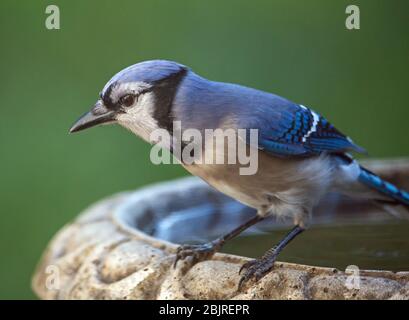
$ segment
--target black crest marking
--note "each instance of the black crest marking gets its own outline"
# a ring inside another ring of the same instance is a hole
[[[101,98],[103,101],[103,102],[107,109],[116,111],[117,110],[121,107],[120,106],[118,103],[113,103],[115,102],[111,99],[111,95],[112,91],[116,84],[116,82],[114,82],[107,88],[103,95],[101,93]]]
[[[187,73],[187,69],[181,66],[180,70],[172,74],[165,78],[155,82],[153,90],[155,102],[153,117],[157,122],[159,127],[167,130],[172,134],[172,121],[173,123],[172,109],[173,101],[177,91],[179,85],[186,74]]]

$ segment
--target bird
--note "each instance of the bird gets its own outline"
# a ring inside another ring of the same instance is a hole
[[[257,172],[250,175],[239,174],[240,164],[194,162],[185,164],[181,158],[179,163],[193,175],[197,176],[219,191],[256,210],[256,214],[247,221],[209,243],[180,245],[175,254],[174,266],[180,260],[189,259],[193,263],[211,258],[227,242],[248,228],[270,216],[287,219],[293,222],[293,227],[279,242],[259,258],[244,263],[239,272],[238,290],[242,290],[250,281],[258,281],[274,269],[274,264],[279,253],[296,237],[308,228],[314,208],[327,193],[334,191],[352,197],[366,199],[380,205],[393,212],[409,212],[409,193],[384,180],[361,165],[351,154],[367,152],[335,127],[324,117],[312,109],[277,95],[242,85],[215,81],[204,78],[185,65],[167,60],[150,60],[137,63],[118,72],[105,84],[94,106],[77,120],[71,128],[70,133],[105,124],[118,124],[149,143],[153,143],[150,135],[158,129],[174,135],[173,122],[179,121],[182,131],[192,128],[202,131],[209,129],[257,130],[257,145],[246,142],[246,149],[257,150],[258,162]],[[226,152],[224,145],[222,150],[217,150],[218,146],[211,146],[209,150],[202,146],[203,153]],[[173,152],[171,142],[168,149]]]

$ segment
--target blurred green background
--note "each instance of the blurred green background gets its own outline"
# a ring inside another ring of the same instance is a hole
[[[149,159],[149,146],[119,127],[96,128],[78,135],[68,135],[67,130],[77,117],[92,106],[105,82],[120,69],[143,60],[160,58],[174,60],[187,65],[203,76],[220,81],[236,82],[279,94],[312,107],[323,114],[339,128],[368,150],[371,157],[391,157],[409,155],[408,129],[409,37],[408,0],[330,1],[267,0],[263,1],[160,1],[156,0],[142,1],[20,1],[2,0],[0,4],[1,64],[0,91],[1,107],[0,124],[1,157],[0,186],[1,207],[0,222],[0,298],[35,298],[30,288],[30,278],[41,253],[54,233],[91,203],[115,192],[185,175],[183,169],[177,166],[154,166]],[[348,4],[359,5],[361,12],[361,30],[349,32],[345,27],[345,9]],[[45,7],[50,4],[58,5],[61,13],[61,30],[45,29]]]

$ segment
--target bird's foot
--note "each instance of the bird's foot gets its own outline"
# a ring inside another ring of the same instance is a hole
[[[239,275],[243,271],[245,271],[239,282],[238,289],[240,292],[246,283],[252,279],[255,279],[255,281],[259,281],[263,277],[272,270],[278,254],[275,249],[271,249],[264,255],[261,258],[252,260],[243,264],[239,271]]]
[[[187,245],[182,245],[177,249],[176,256],[174,263],[174,267],[176,267],[178,261],[183,260],[188,257],[192,257],[192,264],[201,261],[208,259],[213,256],[216,251],[221,247],[218,242],[213,241],[208,243],[203,244]]]

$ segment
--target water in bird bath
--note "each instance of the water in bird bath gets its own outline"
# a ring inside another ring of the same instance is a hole
[[[281,253],[278,260],[296,263],[328,267],[334,267],[344,270],[347,266],[355,265],[362,269],[372,269],[402,271],[409,270],[409,220],[394,218],[379,207],[369,203],[358,202],[338,196],[331,196],[318,207],[313,217],[311,227],[292,241]],[[178,243],[201,243],[210,241],[236,227],[255,214],[255,211],[227,198],[222,198],[218,201],[223,204],[216,206],[210,202],[171,213],[160,220],[152,234],[156,237]],[[222,251],[229,253],[256,258],[260,256],[280,240],[291,227],[291,223],[285,223],[274,218],[270,218],[251,228],[241,236],[228,242]]]
[[[362,269],[371,269],[401,271],[409,270],[409,220],[394,218],[379,207],[369,203],[358,202],[338,196],[331,196],[319,206],[314,214],[311,227],[292,241],[281,253],[278,260],[296,263],[328,267],[334,267],[344,270],[347,266],[355,265]],[[158,223],[154,236],[178,243],[201,243],[212,240],[239,225],[249,218],[255,211],[227,198],[221,198],[222,206],[213,206],[208,203],[175,212],[167,216]],[[227,243],[222,251],[229,253],[255,258],[260,256],[280,240],[291,227],[290,224],[270,218],[250,229],[241,236]]]
[[[407,210],[403,220],[394,218],[380,206],[365,200],[354,200],[338,194],[328,194],[314,210],[310,228],[295,239],[282,251],[278,260],[304,264],[339,268],[344,270],[347,266],[355,265],[362,269],[373,269],[399,271],[409,271],[409,215]],[[254,215],[256,211],[216,191],[203,182],[195,178],[186,178],[162,184],[138,193],[126,203],[118,213],[131,228],[139,229],[154,237],[180,244],[207,242],[235,228]],[[292,226],[290,221],[278,221],[272,218],[268,218],[245,232],[239,237],[227,243],[223,249],[223,252],[258,258],[267,250],[277,243]],[[409,166],[407,161],[379,163],[377,170],[383,172],[385,178],[404,188],[409,190]]]
[[[327,267],[335,267],[343,271],[348,265],[355,265],[362,269],[390,270],[395,271],[409,271],[409,222],[400,220],[395,222],[366,225],[325,226],[311,228],[299,236],[283,250],[278,259],[282,261]],[[256,258],[260,256],[283,237],[286,231],[282,230],[276,230],[265,234],[242,236],[230,242],[224,247],[223,252]]]
[[[292,241],[281,253],[278,260],[296,263],[328,267],[334,267],[344,270],[347,266],[355,265],[362,269],[371,269],[401,271],[409,271],[409,220],[394,218],[375,206],[354,202],[350,200],[330,198],[318,208],[313,218],[311,227]],[[187,243],[202,243],[212,240],[239,225],[256,212],[230,200],[223,199],[223,207],[215,208],[211,206],[205,205],[174,212],[160,220],[151,234],[156,237],[182,244]],[[241,236],[226,243],[222,251],[228,253],[255,258],[260,256],[280,240],[292,226],[270,218],[249,229]],[[333,206],[337,201],[337,207]]]

